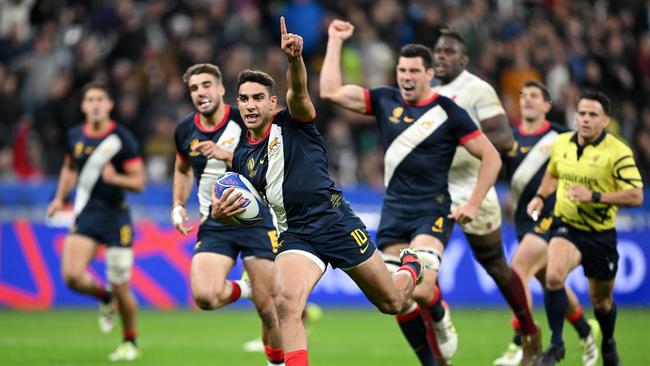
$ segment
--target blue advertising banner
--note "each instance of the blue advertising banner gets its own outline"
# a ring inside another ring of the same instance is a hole
[[[63,242],[71,217],[64,215],[45,222],[44,215],[46,204],[54,189],[54,184],[33,186],[0,186],[0,294],[0,306],[21,309],[47,309],[59,306],[94,306],[95,302],[89,298],[75,294],[67,289],[60,276],[60,257]],[[183,237],[169,223],[170,186],[152,189],[132,200],[135,220],[134,246],[137,260],[132,275],[132,285],[139,302],[144,306],[162,309],[193,307],[189,286],[188,276],[195,239],[193,235]],[[647,267],[650,256],[650,248],[645,240],[650,234],[646,209],[622,210],[618,223],[620,260],[615,290],[617,304],[644,307],[650,307],[650,278]],[[493,281],[472,257],[472,253],[461,232],[455,230],[445,252],[440,274],[440,285],[449,304],[475,307],[506,305]],[[313,293],[311,300],[326,306],[371,306],[356,285],[341,271],[328,269]],[[381,193],[362,189],[355,191],[346,191],[346,197],[374,235],[379,219]],[[585,305],[589,303],[586,280],[581,268],[577,268],[570,276],[568,282]],[[507,223],[502,227],[506,253],[510,257],[517,245],[512,225]],[[104,255],[101,249],[96,260],[91,267],[91,272],[100,279],[104,277]],[[541,303],[541,287],[534,279],[531,284],[536,303]],[[242,274],[239,263],[230,277],[236,278]]]

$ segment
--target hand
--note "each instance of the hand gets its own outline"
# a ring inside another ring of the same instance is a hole
[[[213,218],[225,221],[238,214],[246,210],[240,206],[245,202],[239,198],[243,195],[240,193],[233,194],[234,188],[230,187],[224,191],[221,197],[218,199],[215,193],[215,188],[211,189],[211,200],[212,208],[210,213]]]
[[[536,221],[544,207],[544,202],[541,197],[535,196],[529,203],[527,207],[527,211],[528,215]]]
[[[336,19],[329,24],[328,31],[329,38],[337,38],[344,41],[351,37],[354,31],[354,27],[351,23],[344,21]]]
[[[452,213],[447,217],[454,220],[461,224],[466,224],[474,220],[477,216],[479,211],[479,207],[468,202],[459,207]]]
[[[63,206],[63,200],[56,198],[55,197],[50,203],[47,208],[47,215],[48,217],[52,217],[55,213],[61,210]]]
[[[591,202],[592,198],[593,192],[586,188],[586,187],[579,185],[575,185],[570,188],[569,193],[569,198],[574,201],[579,202]]]
[[[285,21],[285,17],[281,17],[280,21],[281,25],[281,49],[287,56],[292,57],[296,57],[301,55],[303,47],[303,39],[301,36],[287,32]]]
[[[197,151],[203,155],[208,159],[215,159],[219,160],[228,161],[233,154],[217,146],[213,141],[207,140],[208,141],[203,141],[199,143],[192,147],[192,151]]]
[[[181,234],[186,235],[192,231],[193,227],[192,226],[186,227],[183,223],[189,220],[186,210],[182,205],[177,205],[172,209],[171,216],[172,222],[176,228]]]
[[[112,163],[109,162],[104,165],[104,168],[102,174],[102,179],[105,183],[109,184],[113,184],[114,181],[118,174]]]

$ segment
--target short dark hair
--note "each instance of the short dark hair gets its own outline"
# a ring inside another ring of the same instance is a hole
[[[552,100],[550,94],[550,93],[546,85],[536,80],[528,80],[522,86],[520,91],[524,89],[524,88],[533,87],[538,88],[542,93],[543,99],[548,102],[552,104]]]
[[[237,85],[238,89],[243,83],[250,82],[258,83],[265,86],[270,96],[274,95],[275,83],[272,77],[266,73],[258,70],[252,70],[248,69],[239,73],[238,78]]]
[[[426,70],[433,67],[433,59],[431,50],[427,47],[423,45],[419,44],[407,44],[400,49],[399,54],[400,57],[410,58],[421,57]]]
[[[82,100],[84,99],[88,91],[95,89],[102,90],[108,97],[108,99],[113,100],[110,89],[107,84],[101,81],[93,81],[88,83],[83,86],[81,92],[81,96]]]
[[[467,44],[463,36],[458,32],[454,30],[449,26],[445,26],[440,29],[440,38],[445,37],[447,37],[453,39],[459,43],[462,47],[461,48],[463,53],[467,55]]]
[[[597,91],[590,90],[586,90],[579,96],[576,103],[578,103],[582,100],[585,99],[599,102],[601,105],[606,115],[609,115],[611,110],[611,102],[608,96],[601,92]]]
[[[185,85],[189,87],[188,83],[191,76],[205,73],[213,75],[216,78],[218,82],[222,82],[222,75],[220,70],[218,66],[208,63],[204,63],[200,64],[196,64],[189,67],[182,76],[182,80]]]

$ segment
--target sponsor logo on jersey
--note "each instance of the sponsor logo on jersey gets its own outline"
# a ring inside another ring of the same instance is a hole
[[[227,150],[230,150],[234,148],[235,146],[235,142],[234,138],[228,138],[221,141],[220,140],[219,146]]]
[[[84,146],[83,142],[80,141],[76,143],[74,149],[74,156],[76,157],[80,157],[83,151],[84,147]]]

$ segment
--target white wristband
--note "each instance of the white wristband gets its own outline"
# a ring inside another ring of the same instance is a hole
[[[181,212],[185,209],[182,205],[177,205],[172,209],[171,214],[171,218],[172,222],[175,226],[180,225],[182,224],[184,220]]]

